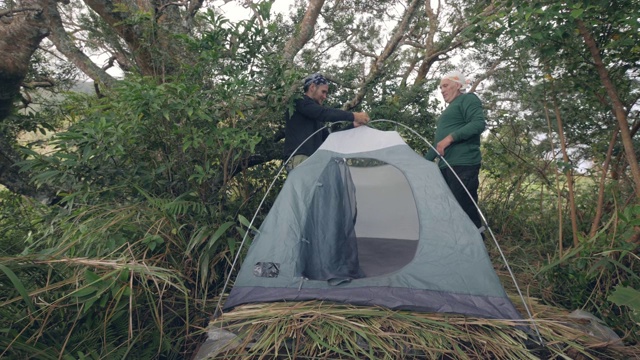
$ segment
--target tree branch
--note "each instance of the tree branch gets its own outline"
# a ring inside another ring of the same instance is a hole
[[[324,4],[324,0],[310,0],[306,11],[302,21],[300,24],[296,33],[285,45],[284,50],[284,57],[285,61],[292,63],[296,55],[313,36],[316,23],[319,15]]]
[[[485,80],[497,71],[497,67],[503,62],[503,59],[497,59],[492,65],[489,70],[488,69],[485,73],[478,77],[469,90],[469,92],[475,92],[477,87],[481,82]]]
[[[131,67],[131,64],[129,64],[127,59],[121,54],[117,53],[119,54],[113,54],[101,68],[105,71],[114,66],[114,63],[117,62],[119,67],[124,71],[129,71]]]
[[[360,54],[366,57],[377,58],[377,55],[358,48],[354,45],[347,39],[345,43],[346,43],[347,46],[355,52]]]
[[[420,66],[414,84],[419,84],[425,79],[429,71],[435,62],[441,59],[442,55],[450,52],[462,46],[470,40],[463,38],[454,41],[464,31],[481,19],[495,13],[500,8],[495,5],[494,1],[487,5],[479,15],[468,21],[458,22],[454,25],[453,30],[446,39],[440,42],[439,46],[435,44],[435,37],[438,30],[440,11],[440,4],[435,12],[429,2],[426,2],[427,10],[427,15],[429,19],[429,29],[424,47],[427,49],[424,56],[423,61]]]
[[[75,45],[63,27],[62,20],[55,1],[43,0],[46,4],[45,10],[46,16],[45,16],[48,27],[51,31],[49,38],[59,51],[95,82],[103,85],[110,88],[117,81],[98,66],[85,54],[79,49]]]
[[[409,6],[405,11],[401,20],[398,24],[387,44],[379,56],[374,57],[374,61],[372,61],[369,71],[354,98],[342,106],[343,109],[351,109],[353,108],[362,101],[370,84],[376,80],[381,74],[385,63],[392,55],[399,45],[411,20],[417,11],[416,11],[421,1],[419,0],[412,0]]]
[[[411,46],[415,48],[426,50],[427,48],[427,46],[415,41],[409,40],[404,40],[399,44],[402,45],[406,45]]]
[[[52,79],[44,79],[37,81],[24,82],[20,85],[23,87],[29,89],[52,87],[56,84],[54,82]]]
[[[41,8],[35,7],[27,7],[25,8],[0,10],[0,17],[7,16],[12,16],[19,13],[24,12],[38,12],[42,10]]]
[[[142,34],[139,25],[125,21],[132,16],[131,12],[120,11],[124,8],[132,8],[132,3],[128,3],[123,0],[83,0],[85,4],[98,14],[124,41],[128,47],[140,72],[145,75],[157,75],[158,70],[154,66],[153,56],[150,52]],[[142,8],[134,7],[132,11],[138,10],[151,12],[152,13],[154,9],[149,6],[149,3],[141,2],[135,2],[134,4],[138,6],[147,6]]]

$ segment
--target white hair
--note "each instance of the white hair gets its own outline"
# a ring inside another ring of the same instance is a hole
[[[452,81],[461,85],[461,89],[465,89],[468,85],[465,77],[460,71],[455,70],[447,73],[442,77],[442,80],[446,79]]]

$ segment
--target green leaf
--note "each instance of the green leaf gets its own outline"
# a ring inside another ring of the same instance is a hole
[[[210,249],[225,232],[235,223],[232,222],[225,222],[227,223],[223,223],[209,239],[207,246]]]
[[[249,228],[252,230],[257,231],[257,229],[255,227],[251,226],[250,221],[242,215],[240,214],[239,213],[238,218],[239,222],[247,228]]]
[[[613,293],[609,295],[608,300],[614,303],[619,306],[626,306],[630,308],[635,312],[640,312],[640,291],[630,287],[626,287],[619,285],[617,285]]]
[[[233,255],[235,255],[236,249],[236,240],[232,238],[228,238],[227,240],[227,244],[229,248],[230,253]]]
[[[570,16],[575,19],[581,17],[584,12],[584,9],[579,8],[581,9],[576,9],[572,10]]]
[[[101,277],[95,273],[87,269],[86,271],[85,269],[85,279],[86,279],[88,283],[93,284],[99,282],[101,279]]]
[[[125,268],[121,270],[118,276],[118,279],[121,281],[125,282],[129,281],[130,271],[128,268]]]
[[[84,148],[82,158],[83,161],[87,162],[92,155],[92,147],[88,145],[87,144]]]
[[[82,308],[82,313],[86,314],[91,308],[92,306],[100,297],[96,295],[96,296],[90,298],[86,301],[84,303],[83,310]]]
[[[4,265],[0,264],[0,268],[11,281],[13,285],[18,292],[20,294],[32,313],[36,312],[36,309],[30,298],[26,289],[22,283],[12,270]]]
[[[95,287],[86,286],[76,290],[70,294],[71,296],[80,297],[84,297],[92,294],[98,291]]]
[[[201,285],[204,287],[209,279],[208,275],[210,264],[210,258],[209,254],[205,253],[199,260],[200,264],[200,276]]]
[[[60,174],[60,171],[56,170],[50,170],[37,174],[39,175],[34,176],[34,179],[41,180],[46,180],[59,174]]]

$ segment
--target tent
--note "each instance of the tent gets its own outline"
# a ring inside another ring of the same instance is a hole
[[[521,319],[520,315],[507,296],[493,268],[480,233],[456,201],[442,177],[436,164],[426,160],[410,148],[396,131],[380,131],[364,125],[355,129],[332,133],[315,153],[291,172],[251,245],[223,309],[228,310],[242,304],[263,302],[317,300],[427,312],[455,313],[486,318]]]

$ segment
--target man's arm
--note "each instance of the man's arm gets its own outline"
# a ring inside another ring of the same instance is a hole
[[[349,121],[354,121],[354,113],[342,110],[325,107],[308,98],[306,98],[296,103],[296,111],[305,117],[311,119],[318,121],[326,122]]]

